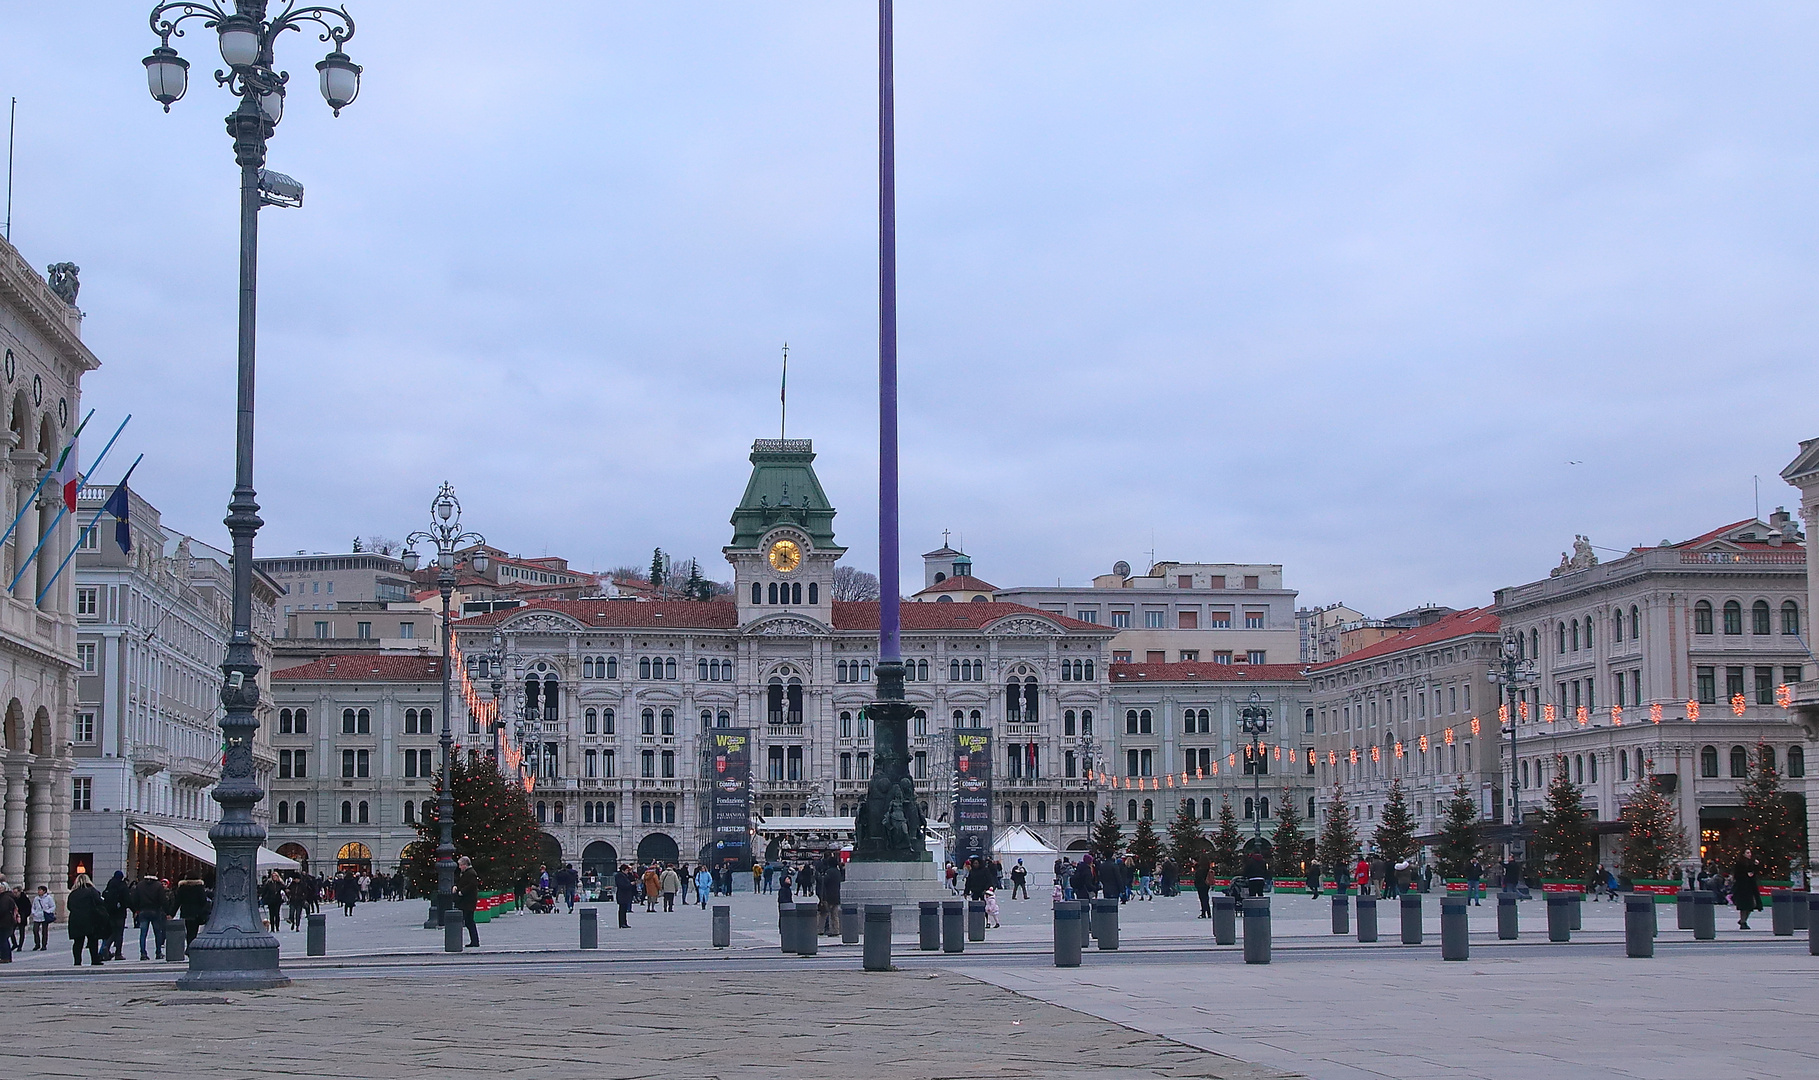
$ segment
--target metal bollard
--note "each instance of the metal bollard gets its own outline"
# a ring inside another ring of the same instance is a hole
[[[1570,942],[1572,901],[1566,894],[1556,893],[1548,893],[1545,898],[1547,917],[1548,941],[1559,943]]]
[[[1819,956],[1819,893],[1809,894],[1808,927],[1809,955]]]
[[[1716,896],[1715,892],[1701,890],[1693,892],[1694,902],[1693,935],[1695,940],[1715,940],[1715,902]]]
[[[942,943],[944,953],[963,953],[965,948],[964,933],[965,911],[966,904],[962,901],[942,901]]]
[[[1448,961],[1461,961],[1469,959],[1469,908],[1463,897],[1455,898],[1449,894],[1442,897],[1441,908],[1441,937],[1442,959]]]
[[[1650,902],[1648,910],[1650,923],[1651,937],[1659,937],[1659,905],[1652,895],[1646,894]]]
[[[919,921],[919,948],[923,951],[939,951],[941,947],[941,901],[920,901],[918,905]]]
[[[1336,935],[1345,935],[1350,933],[1350,916],[1349,899],[1347,895],[1342,893],[1337,893],[1332,897],[1331,924],[1332,933]]]
[[[1097,942],[1100,951],[1116,951],[1119,947],[1119,902],[1116,898],[1108,899],[1102,898],[1094,901],[1095,919],[1098,930]]]
[[[1518,940],[1519,917],[1518,897],[1513,893],[1506,892],[1498,894],[1497,923],[1499,940]]]
[[[1422,896],[1417,893],[1404,893],[1400,899],[1400,919],[1401,941],[1403,945],[1419,945],[1423,942],[1422,907]]]
[[[839,909],[841,933],[841,940],[843,944],[855,944],[860,942],[862,930],[860,919],[860,906],[855,903],[850,904],[842,903]]]
[[[864,906],[864,930],[862,952],[862,969],[866,971],[887,971],[891,969],[892,910],[890,905],[869,904]]]
[[[818,954],[818,938],[817,929],[818,903],[795,903],[796,936],[797,954],[803,956],[814,956]]]
[[[781,946],[781,951],[785,953],[793,953],[798,952],[795,939],[797,924],[793,904],[785,904],[779,903],[779,930]]]
[[[714,905],[712,909],[712,948],[730,948],[730,905]]]
[[[1810,893],[1794,889],[1792,910],[1793,920],[1794,931],[1809,930]]]
[[[580,938],[579,945],[582,950],[598,949],[598,909],[593,907],[583,907],[580,912],[579,929]]]
[[[1244,936],[1243,953],[1245,964],[1270,964],[1271,942],[1271,917],[1268,897],[1251,897],[1244,900]]]
[[[1213,898],[1213,927],[1215,944],[1223,946],[1236,944],[1236,901],[1228,895],[1221,894]]]
[[[1375,943],[1378,939],[1377,898],[1360,895],[1356,904],[1357,940],[1361,943]]]
[[[1054,904],[1053,943],[1055,967],[1076,967],[1081,965],[1083,926],[1080,909],[1077,903],[1064,901]]]
[[[1682,888],[1676,895],[1675,901],[1677,925],[1677,929],[1684,930],[1690,930],[1693,926],[1693,891]]]
[[[442,925],[444,936],[444,950],[448,953],[461,953],[464,943],[464,926],[459,909],[450,908],[445,913]]]
[[[1651,895],[1631,893],[1624,898],[1626,956],[1633,958],[1647,958],[1654,956],[1654,932],[1653,899]]]
[[[1771,902],[1771,923],[1773,936],[1792,936],[1793,930],[1792,905],[1793,893],[1786,889],[1777,889],[1772,891]]]
[[[1572,901],[1570,911],[1570,930],[1577,931],[1582,929],[1582,915],[1583,903],[1585,894],[1576,892],[1567,894]]]
[[[187,927],[182,919],[173,917],[167,918],[166,925],[165,961],[169,962],[182,963],[187,961]],[[307,952],[307,955],[324,955],[325,951],[325,944],[323,952]],[[309,916],[316,919],[321,916]]]
[[[317,913],[307,915],[308,922],[306,934],[306,956],[326,956],[326,914]],[[180,959],[185,950],[186,944],[183,923],[175,920],[176,932],[167,937],[167,959]]]
[[[971,942],[984,942],[986,927],[986,906],[984,901],[980,900],[968,901],[967,920],[967,939]]]

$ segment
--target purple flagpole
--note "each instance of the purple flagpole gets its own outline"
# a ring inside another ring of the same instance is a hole
[[[889,662],[901,660],[900,630],[898,424],[894,151],[893,0],[879,0],[879,406],[880,410],[879,505],[880,661]]]

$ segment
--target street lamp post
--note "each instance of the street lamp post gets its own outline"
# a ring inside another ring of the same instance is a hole
[[[1264,765],[1261,739],[1270,726],[1269,709],[1261,703],[1260,693],[1252,691],[1248,705],[1241,710],[1241,728],[1251,739],[1251,760],[1248,765],[1253,778],[1253,804],[1254,838],[1261,840],[1261,825],[1262,821],[1260,787]]]
[[[432,545],[436,553],[437,583],[442,603],[441,730],[442,771],[437,813],[440,839],[436,852],[438,890],[425,924],[426,930],[441,925],[445,933],[445,952],[462,952],[463,934],[462,920],[446,918],[454,901],[455,873],[453,831],[454,803],[452,792],[454,751],[451,718],[452,696],[450,602],[456,579],[456,552],[459,547],[485,544],[484,536],[462,530],[459,503],[452,485],[444,481],[431,505],[431,528],[411,533],[406,539],[407,551],[402,558],[408,570],[415,571],[420,558],[414,547],[420,543]],[[474,554],[471,562],[476,573],[485,574],[491,562],[483,547]]]
[[[1517,748],[1520,688],[1533,684],[1536,678],[1533,660],[1524,657],[1516,638],[1504,640],[1499,667],[1490,671],[1490,680],[1503,686],[1508,718],[1506,730],[1510,740],[1509,818],[1511,839],[1510,846],[1511,861],[1515,864],[1517,881],[1510,883],[1512,887],[1519,883],[1525,850],[1525,844],[1521,829],[1522,821],[1519,797]]]
[[[161,42],[143,62],[151,94],[166,110],[187,91],[189,64],[169,44],[191,18],[216,31],[225,70],[217,70],[215,80],[241,100],[226,121],[241,175],[235,482],[225,523],[232,539],[232,629],[223,664],[223,766],[213,797],[222,807],[222,819],[210,829],[217,866],[215,898],[207,926],[190,945],[188,969],[177,985],[194,990],[263,989],[289,984],[280,968],[278,939],[263,927],[255,890],[257,853],[267,833],[253,818],[253,807],[265,796],[256,778],[253,748],[259,699],[252,622],[253,539],[261,524],[253,483],[254,390],[258,211],[265,205],[300,206],[302,185],[263,168],[267,144],[282,116],[288,74],[274,69],[273,45],[281,33],[314,23],[332,50],[317,66],[322,95],[336,114],[357,97],[361,70],[340,48],[355,33],[352,19],[340,7],[286,5],[277,17],[266,19],[267,0],[239,0],[231,14],[208,2],[159,2],[150,13],[150,26]]]

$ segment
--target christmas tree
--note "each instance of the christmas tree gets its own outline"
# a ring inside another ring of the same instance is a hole
[[[1797,813],[1794,801],[1782,790],[1779,776],[1766,743],[1758,742],[1746,783],[1742,787],[1743,812],[1739,825],[1739,843],[1750,850],[1762,869],[1763,881],[1788,879],[1791,860],[1806,849],[1804,815]]]
[[[1323,823],[1318,842],[1318,857],[1340,890],[1347,888],[1350,880],[1350,869],[1359,849],[1359,841],[1342,788],[1336,785],[1325,806]]]
[[[1597,862],[1595,837],[1587,824],[1582,802],[1582,789],[1572,781],[1565,759],[1555,758],[1554,776],[1549,785],[1545,803],[1534,826],[1535,850],[1530,856],[1530,864],[1543,868],[1543,876],[1571,882],[1581,882],[1588,879]]]
[[[1207,842],[1199,821],[1191,809],[1191,800],[1183,800],[1174,819],[1170,823],[1168,830],[1168,849],[1183,874],[1187,872],[1188,865],[1204,857]]]
[[[1620,864],[1621,874],[1633,880],[1661,880],[1676,877],[1677,863],[1688,855],[1689,847],[1685,832],[1680,824],[1676,804],[1651,781],[1641,786],[1622,807],[1620,819],[1628,827],[1624,837]],[[1645,776],[1653,773],[1653,761],[1648,761]]]
[[[1374,847],[1391,865],[1408,860],[1415,854],[1414,822],[1399,780],[1394,780],[1373,837]]]
[[[532,814],[525,787],[502,776],[492,755],[470,751],[466,756],[456,753],[453,765],[453,791],[455,807],[453,838],[457,855],[471,858],[484,888],[509,887],[521,875],[537,870],[541,856],[541,834]],[[418,895],[434,895],[438,885],[435,851],[441,840],[437,814],[442,782],[439,776],[432,797],[424,800],[416,828],[419,839],[405,846],[402,867]]]
[[[1439,871],[1445,878],[1465,878],[1469,865],[1477,853],[1479,846],[1479,806],[1462,778],[1454,788],[1450,797],[1443,806],[1443,816],[1439,841],[1434,849]]]
[[[1123,837],[1117,816],[1109,799],[1091,832],[1090,847],[1095,858],[1103,859],[1115,858],[1123,849]]]
[[[1146,817],[1140,820],[1135,831],[1129,850],[1139,872],[1143,874],[1151,873],[1160,861],[1162,854],[1162,844],[1151,820]]]
[[[1285,787],[1280,795],[1277,813],[1277,826],[1272,836],[1272,875],[1278,879],[1302,877],[1306,871],[1305,863],[1306,847],[1292,793]]]
[[[1215,876],[1223,878],[1235,878],[1240,870],[1243,837],[1228,795],[1222,801],[1217,827],[1210,841],[1209,849]]]

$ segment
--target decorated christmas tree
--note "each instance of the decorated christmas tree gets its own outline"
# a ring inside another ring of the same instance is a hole
[[[1098,820],[1091,829],[1090,847],[1095,859],[1114,858],[1121,853],[1124,843],[1119,822],[1110,800],[1108,800]]]
[[[1162,854],[1162,842],[1151,820],[1145,817],[1138,822],[1129,849],[1129,853],[1135,862],[1138,872],[1144,874],[1151,873],[1161,860]]]
[[[1595,837],[1587,823],[1582,801],[1582,789],[1572,781],[1565,758],[1556,758],[1553,778],[1549,785],[1545,803],[1534,824],[1534,851],[1530,853],[1529,864],[1541,868],[1543,876],[1576,883],[1587,880],[1597,863]]]
[[[456,752],[453,770],[454,819],[453,838],[457,855],[470,857],[485,888],[509,887],[521,874],[531,873],[539,866],[541,834],[531,811],[526,788],[500,774],[493,756],[472,751],[465,755]],[[419,838],[406,846],[402,854],[403,868],[417,895],[433,895],[438,886],[435,850],[441,841],[437,813],[442,784],[439,776],[431,797],[424,800],[416,829]]]
[[[1414,840],[1414,822],[1399,780],[1394,780],[1377,826],[1372,836],[1376,850],[1393,865],[1411,858],[1417,849]]]
[[[1445,878],[1465,878],[1468,867],[1479,849],[1479,814],[1478,805],[1466,783],[1461,779],[1444,805],[1439,841],[1434,850],[1439,871]]]
[[[1228,795],[1222,802],[1217,827],[1210,841],[1209,852],[1213,862],[1214,876],[1222,878],[1232,878],[1239,874],[1243,841],[1244,840]]]
[[[1301,822],[1295,807],[1292,793],[1285,787],[1280,795],[1277,812],[1277,826],[1272,836],[1272,875],[1278,879],[1293,879],[1302,877],[1305,873],[1306,842],[1300,827]]]
[[[1685,831],[1679,821],[1675,801],[1650,782],[1640,786],[1622,808],[1619,819],[1626,825],[1620,862],[1620,873],[1633,880],[1661,880],[1676,877],[1678,862],[1688,856],[1689,846]],[[1653,764],[1650,760],[1644,774],[1653,774]]]
[[[1326,803],[1318,844],[1318,855],[1329,876],[1342,891],[1349,886],[1351,867],[1359,848],[1359,840],[1342,787],[1336,786]]]
[[[1191,800],[1182,800],[1176,815],[1170,822],[1167,833],[1168,848],[1182,874],[1186,874],[1191,863],[1204,857],[1207,841],[1199,821],[1192,811]]]
[[[1765,743],[1759,742],[1754,753],[1747,781],[1742,788],[1743,812],[1739,825],[1739,844],[1750,849],[1763,870],[1761,876],[1764,881],[1788,879],[1792,860],[1806,848],[1804,815],[1799,813],[1793,799],[1782,790],[1779,775],[1771,759],[1771,752]]]

